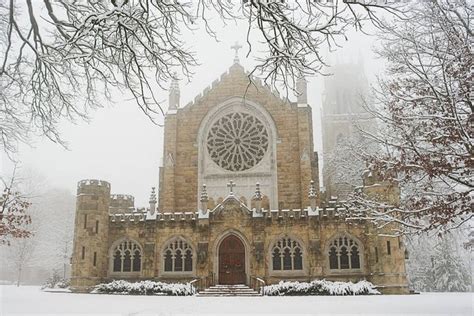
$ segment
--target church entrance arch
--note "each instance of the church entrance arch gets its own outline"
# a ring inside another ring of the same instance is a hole
[[[245,253],[245,248],[243,243],[240,238],[232,234],[223,239],[218,249],[219,273],[219,284],[246,284]]]

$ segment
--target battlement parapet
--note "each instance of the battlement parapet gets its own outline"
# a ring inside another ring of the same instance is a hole
[[[111,222],[142,222],[146,220],[146,213],[135,212],[133,213],[113,214],[108,215]]]
[[[149,210],[143,208],[138,211],[126,213],[122,213],[110,214],[109,217],[111,222],[138,222],[151,221],[168,222],[187,221],[189,222],[197,220],[197,212],[177,212],[173,213],[169,212],[163,213],[157,213],[151,214]]]
[[[110,208],[114,211],[112,212],[117,212],[113,209],[123,209],[134,208],[134,196],[125,194],[111,194],[110,197]]]
[[[363,220],[363,213],[356,213],[354,208],[349,207],[338,204],[337,205],[313,209],[309,207],[305,209],[293,209],[261,210],[261,214],[260,218],[266,219],[270,223],[274,221],[291,220],[333,221],[343,221],[348,218],[355,219],[359,218]],[[142,222],[146,221],[167,222],[191,222],[199,220],[199,211],[179,212],[155,212],[153,215],[148,208],[130,208],[126,209],[120,209],[109,213],[110,222]],[[219,215],[208,209],[210,221]],[[256,209],[252,209],[254,214]]]
[[[337,220],[344,219],[347,217],[352,216],[354,209],[346,207],[341,205],[338,205],[334,207],[327,207],[311,209],[311,207],[304,209],[290,209],[268,210],[262,210],[263,218],[267,218],[272,220],[293,219],[314,219],[318,221],[321,220]]]
[[[130,200],[134,201],[134,196],[125,194],[111,194],[111,200]]]
[[[86,179],[78,182],[77,187],[77,195],[86,194],[105,194],[109,195],[111,186],[109,182],[103,180],[91,179]]]

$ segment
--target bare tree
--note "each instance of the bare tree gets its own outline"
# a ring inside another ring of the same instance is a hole
[[[381,79],[375,95],[377,103],[368,110],[378,119],[379,133],[366,133],[367,137],[380,143],[380,150],[374,154],[365,156],[370,165],[384,180],[399,185],[402,191],[401,205],[387,205],[368,198],[362,194],[355,197],[355,202],[366,211],[363,216],[382,225],[393,222],[401,223],[400,229],[420,231],[437,229],[444,230],[455,228],[473,218],[473,174],[474,138],[473,91],[474,59],[472,44],[473,7],[464,0],[457,1],[437,0],[413,5],[408,20],[396,21],[390,29],[385,29],[380,35],[382,43],[377,53],[388,61],[387,79]]]
[[[38,199],[33,211],[38,214],[32,218],[34,222],[37,219],[42,222],[41,226],[37,231],[35,238],[38,240],[38,244],[36,256],[37,260],[41,262],[42,267],[52,272],[52,270],[62,271],[63,278],[65,278],[68,270],[72,249],[74,229],[75,207],[75,198],[69,191],[58,189],[49,189]]]
[[[18,239],[13,242],[11,246],[8,250],[8,264],[12,266],[15,272],[15,277],[16,285],[20,286],[22,282],[24,277],[24,273],[26,269],[31,267],[34,262],[34,251],[37,244],[36,240],[33,238],[25,238],[23,239]]]
[[[355,1],[297,1],[251,0],[243,1],[203,0],[196,1],[110,0],[58,1],[0,0],[0,39],[2,43],[0,63],[0,133],[2,146],[9,153],[15,151],[17,142],[27,140],[30,132],[39,131],[55,142],[64,143],[57,128],[60,119],[87,119],[87,110],[101,105],[101,99],[110,97],[111,89],[119,88],[131,94],[143,112],[153,120],[163,111],[157,95],[160,88],[164,89],[170,79],[180,76],[189,77],[193,66],[197,64],[194,53],[183,41],[183,34],[189,29],[204,28],[210,36],[216,37],[214,18],[225,24],[229,21],[243,20],[248,22],[247,35],[249,54],[254,53],[261,63],[253,70],[264,74],[266,83],[276,85],[281,81],[288,87],[293,87],[295,78],[319,72],[324,62],[319,52],[323,45],[334,47],[349,27],[361,28],[365,20],[380,23],[375,14],[376,9],[384,9],[394,13],[398,11],[394,6]],[[252,50],[253,45],[262,41],[267,49],[261,54]]]

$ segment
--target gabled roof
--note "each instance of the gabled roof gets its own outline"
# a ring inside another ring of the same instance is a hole
[[[218,215],[224,210],[226,205],[232,204],[240,207],[240,209],[243,213],[247,215],[251,215],[252,214],[252,210],[251,210],[243,203],[232,193],[231,193],[220,203],[212,210],[209,212],[215,214],[213,215]]]
[[[192,106],[196,104],[203,98],[207,96],[209,92],[215,89],[222,84],[225,79],[230,76],[238,76],[252,81],[250,87],[256,87],[260,91],[270,94],[281,101],[283,103],[290,104],[295,102],[291,102],[286,98],[284,98],[279,95],[278,91],[272,90],[269,86],[264,84],[262,80],[250,74],[250,72],[246,71],[243,66],[238,63],[235,63],[217,79],[213,81],[211,85],[207,87],[191,101],[184,106],[179,109],[184,109]]]

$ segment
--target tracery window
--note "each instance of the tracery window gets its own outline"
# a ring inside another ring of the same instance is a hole
[[[284,237],[275,243],[272,249],[272,257],[273,269],[274,271],[285,270],[302,270],[303,266],[302,247],[298,242],[288,237]]]
[[[341,236],[336,238],[330,243],[329,248],[329,268],[332,270],[357,270],[361,268],[360,248],[358,243],[353,239],[349,237],[345,236]]]
[[[216,164],[225,169],[231,171],[241,171],[249,169],[258,164],[263,158],[268,148],[269,143],[267,130],[262,122],[253,115],[245,113],[235,112],[226,115],[216,121],[210,129],[207,138],[207,146],[210,157]]]
[[[171,240],[165,248],[163,253],[164,269],[165,272],[189,272],[193,271],[193,251],[191,246],[183,239],[178,237]]]
[[[141,272],[141,266],[142,252],[140,246],[136,243],[129,240],[125,240],[116,246],[113,251],[113,272]]]

